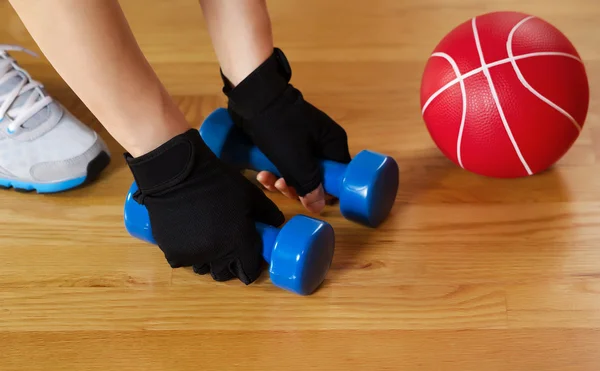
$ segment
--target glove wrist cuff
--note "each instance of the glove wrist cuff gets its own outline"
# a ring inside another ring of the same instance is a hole
[[[203,162],[211,157],[212,153],[200,136],[198,130],[190,129],[185,132],[174,137],[157,148],[141,156],[134,158],[128,152],[123,155],[133,175],[139,190],[137,196],[142,198],[137,201],[142,203],[145,196],[159,194],[167,191],[184,180]]]
[[[224,84],[223,91],[229,99],[229,108],[245,119],[251,119],[262,112],[276,99],[281,95],[287,87],[291,78],[291,68],[283,52],[276,47],[270,57],[260,65],[234,88],[221,71],[221,75]]]

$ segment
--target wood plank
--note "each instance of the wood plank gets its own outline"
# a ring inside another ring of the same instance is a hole
[[[541,280],[522,285],[508,286],[507,291],[507,303],[509,326],[517,328],[600,328],[600,272],[575,278],[556,280]]]
[[[376,231],[343,220],[337,205],[329,206],[320,217],[334,225],[337,242],[332,268],[322,287],[312,296],[300,297],[273,287],[266,271],[256,283],[247,287],[237,281],[218,283],[187,268],[171,270],[158,248],[128,237],[123,224],[123,201],[133,178],[122,157],[123,148],[112,138],[42,56],[38,58],[16,52],[15,57],[53,96],[106,140],[113,156],[110,166],[94,184],[63,194],[42,195],[0,191],[0,370],[196,370],[201,369],[294,370],[595,371],[600,360],[597,350],[600,334],[600,84],[600,4],[595,0],[547,1],[500,0],[496,5],[475,0],[405,0],[341,1],[294,0],[269,2],[276,44],[285,51],[293,65],[293,81],[310,101],[346,128],[352,155],[365,148],[394,156],[401,168],[400,190],[390,218]],[[432,49],[451,28],[475,15],[494,10],[516,10],[539,16],[554,24],[573,42],[583,59],[589,77],[591,96],[588,116],[579,140],[554,167],[536,176],[520,179],[491,179],[468,173],[445,158],[431,139],[421,116],[419,91],[423,69]],[[197,1],[143,2],[139,0],[120,0],[140,46],[192,127],[198,127],[211,111],[225,104],[216,60]],[[0,1],[0,37],[3,43],[17,44],[40,52],[7,1]],[[289,218],[305,211],[298,202],[268,193]]]
[[[0,344],[10,343],[11,347],[0,352],[0,363],[5,371],[23,370],[23,355],[27,355],[27,369],[31,371],[62,370],[124,370],[162,371],[167,369],[194,370],[201,368],[212,368],[225,371],[243,369],[251,371],[280,369],[293,370],[382,370],[448,371],[452,370],[471,371],[529,371],[535,369],[550,371],[594,371],[600,361],[597,345],[600,334],[598,330],[544,329],[534,330],[467,330],[461,331],[443,330],[404,330],[256,331],[239,329],[234,331],[142,331],[20,332],[0,333]]]
[[[127,287],[61,287],[0,290],[1,309],[0,314],[0,331],[71,331],[94,330],[234,330],[240,328],[256,330],[296,330],[363,329],[367,328],[386,329],[452,328],[502,328],[506,326],[505,296],[502,290],[492,286],[399,286],[381,287],[377,289],[356,287],[349,291],[345,289],[324,290],[307,299],[278,289],[269,284],[244,287],[240,282],[215,283],[204,280],[203,284],[165,287],[151,285]],[[240,303],[240,294],[244,299]]]

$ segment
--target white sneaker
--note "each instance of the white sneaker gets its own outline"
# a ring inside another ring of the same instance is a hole
[[[110,154],[103,140],[91,129],[83,124],[60,104],[47,94],[41,83],[36,81],[8,54],[8,50],[22,51],[35,55],[34,53],[18,46],[0,45],[0,187],[29,191],[35,190],[39,193],[50,193],[68,190],[93,180],[110,162]]]

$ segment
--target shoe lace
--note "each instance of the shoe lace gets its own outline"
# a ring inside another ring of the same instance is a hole
[[[33,56],[38,57],[38,55],[32,51],[16,45],[0,44],[0,86],[5,83],[16,77],[21,77],[20,81],[10,90],[6,94],[0,95],[0,124],[7,116],[12,120],[7,126],[7,133],[13,134],[30,118],[54,100],[42,90],[43,86],[40,82],[33,80],[27,71],[22,68],[17,64],[16,60],[7,53],[9,51],[18,51],[25,52]],[[12,107],[13,103],[24,94],[32,91],[28,98],[23,104],[18,107]]]

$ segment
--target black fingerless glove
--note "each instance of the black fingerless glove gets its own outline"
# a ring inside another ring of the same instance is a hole
[[[312,191],[322,182],[319,159],[327,159],[344,163],[351,162],[345,130],[322,111],[305,101],[301,92],[290,84],[291,69],[283,53],[277,47],[271,56],[234,88],[221,72],[224,84],[223,91],[229,99],[228,110],[235,124],[241,128],[278,169],[288,185],[295,187],[299,196],[303,196]]]
[[[173,138],[158,148],[142,156],[134,158],[126,152],[125,156],[139,189],[133,196],[138,203],[145,205],[148,211],[154,237],[172,268],[193,266],[195,272],[201,274],[210,273],[215,280],[224,281],[236,277],[246,284],[250,284],[259,276],[262,264],[262,243],[255,226],[255,220],[278,227],[284,222],[284,216],[277,207],[264,193],[241,174],[231,169],[217,158],[204,143],[197,130],[192,129]]]

